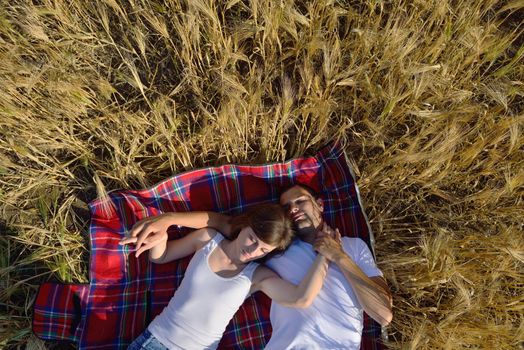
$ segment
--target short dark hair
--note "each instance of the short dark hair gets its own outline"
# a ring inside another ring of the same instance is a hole
[[[318,199],[319,197],[319,195],[317,191],[310,186],[300,182],[296,182],[298,183],[293,183],[289,185],[282,188],[281,187],[280,196],[289,190],[294,187],[300,187],[307,191],[314,199]]]

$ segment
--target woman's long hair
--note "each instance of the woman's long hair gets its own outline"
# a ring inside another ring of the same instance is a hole
[[[269,255],[272,256],[285,250],[291,243],[294,238],[294,233],[291,222],[283,208],[277,204],[262,204],[251,207],[247,212],[235,216],[231,220],[231,233],[230,237],[232,240],[236,239],[241,229],[248,226],[252,228],[257,237],[265,243],[276,247],[272,252],[264,257],[267,259]]]

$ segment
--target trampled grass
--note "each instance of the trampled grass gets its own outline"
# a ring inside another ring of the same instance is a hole
[[[76,1],[54,0],[30,1],[2,1],[0,15],[0,332],[0,346],[39,349],[45,346],[30,333],[31,307],[38,284],[51,278],[80,282],[87,282],[87,202],[109,190],[120,188],[142,188],[181,171],[206,165],[278,161],[313,152],[331,139],[342,140],[355,169],[376,238],[378,260],[394,293],[394,320],[388,328],[391,349],[520,349],[524,338],[523,129],[524,122],[523,1],[466,0],[462,1],[296,1],[132,0]]]

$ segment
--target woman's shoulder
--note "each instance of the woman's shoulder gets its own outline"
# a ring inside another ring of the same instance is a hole
[[[193,236],[194,241],[196,245],[196,250],[197,250],[205,246],[212,241],[216,241],[222,239],[221,233],[216,230],[212,228],[206,227],[194,231],[190,234]]]

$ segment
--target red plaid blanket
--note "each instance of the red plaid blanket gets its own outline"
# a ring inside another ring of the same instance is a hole
[[[150,321],[166,306],[183,277],[190,257],[162,265],[148,263],[147,253],[136,259],[127,246],[119,246],[118,242],[133,225],[142,218],[170,211],[184,211],[207,210],[237,214],[253,204],[278,201],[279,189],[295,182],[302,182],[318,190],[324,200],[326,221],[345,235],[362,237],[370,246],[370,232],[366,217],[362,210],[353,176],[340,145],[335,143],[325,147],[313,157],[303,157],[286,162],[255,166],[226,165],[195,170],[177,175],[145,190],[112,192],[107,199],[90,202],[91,220],[89,232],[91,241],[90,283],[73,285],[46,283],[40,287],[34,307],[33,332],[42,339],[74,341],[78,343],[80,349],[125,349],[147,326]],[[220,349],[262,349],[272,333],[269,318],[270,300],[260,292],[247,299],[227,328],[220,345]],[[366,316],[361,349],[380,349],[380,326]],[[171,239],[186,233],[188,229],[174,227],[170,234]]]

